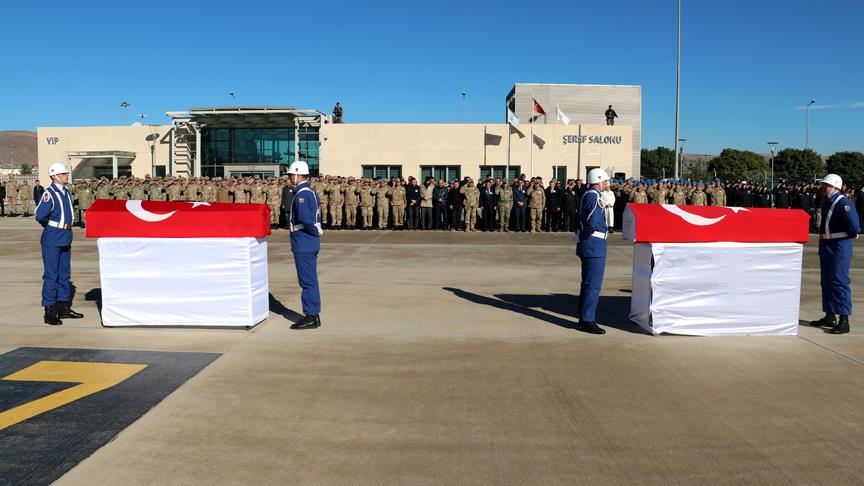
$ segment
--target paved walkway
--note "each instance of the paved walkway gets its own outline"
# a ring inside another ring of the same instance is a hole
[[[578,259],[568,235],[327,232],[319,264],[324,302],[321,330],[298,332],[287,329],[300,305],[287,234],[280,231],[270,239],[271,318],[253,330],[101,329],[94,304],[82,298],[99,285],[96,245],[76,232],[72,271],[85,318],[53,329],[40,323],[38,229],[23,220],[0,219],[0,272],[3,276],[0,353],[26,346],[131,350],[216,352],[221,356],[61,479],[58,484],[554,484],[677,483],[854,484],[864,479],[864,319],[848,336],[831,336],[805,326],[795,338],[701,338],[645,335],[629,323],[630,244],[613,239],[599,316],[607,336],[592,336],[572,330],[579,283]],[[818,262],[813,244],[806,246],[801,318],[819,317]],[[858,245],[853,276],[856,307],[864,309],[864,247]]]

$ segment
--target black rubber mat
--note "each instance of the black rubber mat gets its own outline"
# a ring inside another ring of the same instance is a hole
[[[21,348],[0,355],[0,484],[50,484],[101,447],[184,383],[221,355],[210,353],[154,352],[111,350],[36,348]],[[76,375],[85,377],[76,381]],[[25,419],[28,414],[36,414]]]

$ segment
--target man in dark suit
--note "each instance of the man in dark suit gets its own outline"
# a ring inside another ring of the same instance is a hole
[[[487,179],[480,191],[480,205],[482,209],[482,224],[483,231],[494,231],[495,219],[496,201],[494,191],[492,187],[493,182],[491,179]]]
[[[288,224],[287,220],[291,205],[293,203],[294,193],[293,191],[294,187],[290,182],[284,185],[282,189],[282,194],[280,208],[280,223],[282,227],[287,228]]]

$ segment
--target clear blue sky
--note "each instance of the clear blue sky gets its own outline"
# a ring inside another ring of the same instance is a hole
[[[345,106],[347,122],[460,122],[462,89],[468,92],[468,121],[502,123],[501,103],[514,82],[637,84],[643,87],[643,147],[672,146],[674,130],[675,50],[675,0],[647,0],[535,2],[486,1],[384,2],[194,1],[100,2],[82,1],[14,2],[5,6],[0,39],[0,130],[33,129],[37,127],[121,124],[120,99],[131,102],[130,115],[148,113],[148,122],[167,122],[164,112],[192,107],[235,104],[226,93],[236,91],[238,105],[291,105],[328,111],[338,99]],[[811,146],[825,155],[838,150],[864,150],[864,3],[860,0],[725,0],[684,0],[682,14],[682,137],[687,138],[686,152],[715,153],[728,146],[765,152],[768,139],[796,148],[804,145],[805,113],[799,109],[814,97],[818,102],[811,114]]]

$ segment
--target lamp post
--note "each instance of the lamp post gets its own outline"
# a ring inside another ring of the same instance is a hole
[[[680,177],[676,177],[676,181],[677,180],[684,176],[683,175],[684,157],[683,158],[684,152],[684,143],[688,140],[685,138],[679,138],[678,141],[680,144],[680,159],[679,157],[680,165],[680,174],[679,172]]]
[[[13,170],[15,168],[14,157],[16,146],[16,145],[12,144],[14,145],[9,145],[9,146],[11,153],[10,158],[11,156],[11,164]]]
[[[766,143],[769,145],[771,156],[771,171],[772,175],[771,180],[771,189],[773,192],[775,185],[775,181],[774,160],[776,147],[778,142],[774,141],[770,141]]]
[[[123,125],[127,125],[127,110],[130,105],[131,104],[127,101],[123,100],[120,102],[120,106],[123,114]]]
[[[232,97],[232,101],[236,102],[236,93],[233,91],[229,91],[228,94]]]
[[[678,142],[679,134],[680,112],[680,69],[681,47],[681,0],[678,0],[677,5],[677,51],[676,74],[676,93],[675,124],[675,178],[679,179],[679,165]]]
[[[809,128],[810,126],[809,121],[809,117],[810,107],[816,103],[815,99],[811,99],[805,109],[806,113],[805,141],[805,149],[809,149]]]
[[[463,90],[461,93],[462,97],[462,123],[464,124],[466,121],[466,100],[467,92]]]

